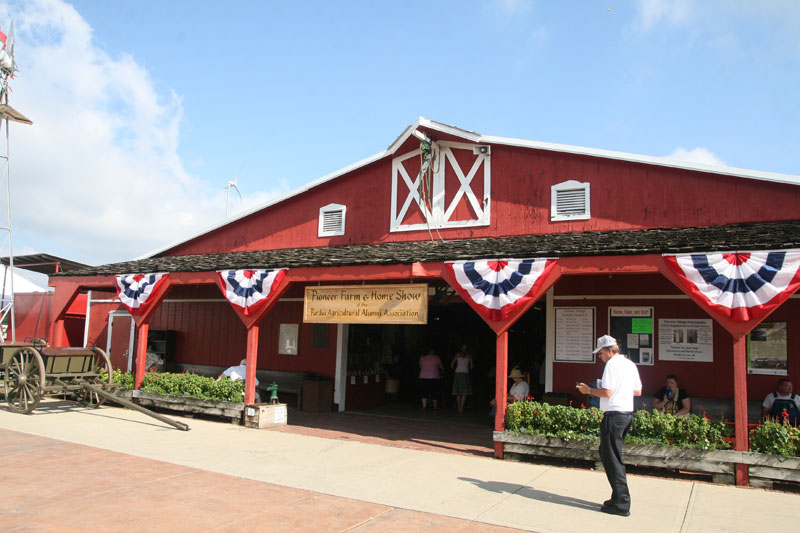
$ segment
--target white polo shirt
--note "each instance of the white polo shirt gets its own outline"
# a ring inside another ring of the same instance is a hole
[[[230,367],[223,372],[223,375],[228,376],[232,381],[240,380],[245,381],[246,375],[246,365],[239,365]],[[260,383],[256,377],[255,384],[257,387]]]
[[[600,397],[600,409],[605,412],[611,411],[632,412],[634,409],[633,392],[642,390],[642,386],[636,365],[622,354],[617,354],[610,358],[605,365],[601,380],[600,387],[612,391],[612,397]]]

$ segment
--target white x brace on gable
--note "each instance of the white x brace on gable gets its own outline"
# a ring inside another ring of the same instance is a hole
[[[491,158],[490,153],[476,154],[471,167],[466,174],[456,159],[454,150],[464,150],[472,154],[476,145],[463,142],[432,142],[432,182],[426,199],[420,195],[424,167],[421,172],[418,164],[413,165],[418,161],[422,152],[418,149],[394,158],[392,162],[391,232],[446,228],[484,226],[490,224]],[[475,217],[465,220],[451,220],[459,205],[466,205]],[[458,189],[447,204],[447,175],[458,180]],[[417,211],[424,222],[406,222],[412,210]],[[481,199],[477,197],[473,188],[473,181],[483,191]],[[409,171],[407,166],[411,166],[414,170]],[[416,175],[412,181],[411,174]]]

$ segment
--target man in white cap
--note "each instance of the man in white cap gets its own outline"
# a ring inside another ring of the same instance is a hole
[[[633,417],[633,397],[641,395],[642,386],[636,365],[628,359],[620,354],[616,339],[607,334],[597,339],[597,348],[593,351],[605,364],[599,388],[593,388],[579,382],[576,387],[581,393],[600,397],[600,407],[604,414],[601,424],[600,456],[608,479],[612,489],[612,497],[604,503],[600,510],[605,513],[629,517],[631,500],[626,478],[626,473],[622,458],[624,438],[630,428]]]

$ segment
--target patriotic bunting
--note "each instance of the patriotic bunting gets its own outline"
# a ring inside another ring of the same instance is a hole
[[[118,293],[118,297],[122,304],[126,307],[133,316],[143,315],[149,304],[151,295],[155,292],[156,288],[163,284],[167,277],[167,274],[131,274],[116,276]]]
[[[230,303],[248,317],[257,313],[269,300],[273,286],[280,283],[286,275],[286,269],[276,269],[262,270],[228,270],[218,271],[218,283],[223,293]]]
[[[740,253],[695,254],[665,256],[666,263],[677,273],[684,288],[715,312],[735,322],[759,321],[800,288],[800,250]]]
[[[527,259],[521,260],[510,259],[502,260],[463,261],[447,263],[447,267],[458,285],[455,287],[464,299],[475,304],[473,307],[488,320],[499,321],[506,319],[517,309],[539,296],[537,292],[545,276],[552,270],[556,263],[557,259]]]

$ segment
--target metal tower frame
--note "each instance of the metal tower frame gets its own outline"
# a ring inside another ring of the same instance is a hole
[[[12,20],[8,37],[0,32],[2,36],[2,46],[0,53],[0,131],[5,124],[5,153],[0,155],[3,168],[0,177],[0,212],[5,211],[5,216],[0,215],[0,231],[7,232],[8,246],[8,265],[5,269],[0,297],[2,304],[0,308],[0,325],[10,313],[12,342],[16,342],[16,328],[14,312],[14,276],[11,201],[11,191],[10,140],[9,127],[11,121],[31,125],[31,121],[8,104],[8,84],[16,69],[14,58],[14,45],[13,24]],[[10,271],[10,297],[6,297],[5,290]],[[6,341],[6,333],[0,326],[0,337],[1,341]]]

